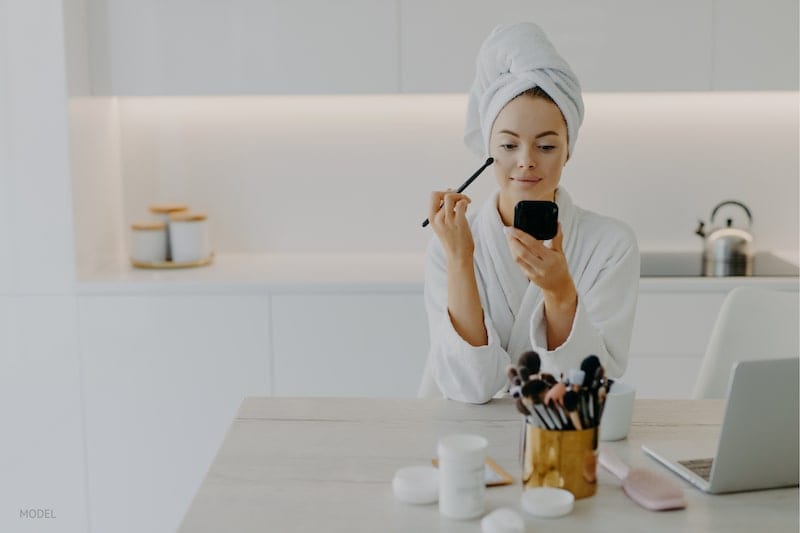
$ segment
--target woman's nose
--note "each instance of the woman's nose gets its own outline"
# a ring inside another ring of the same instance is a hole
[[[537,165],[537,163],[533,153],[529,150],[520,150],[520,157],[518,163],[520,168],[535,168]]]

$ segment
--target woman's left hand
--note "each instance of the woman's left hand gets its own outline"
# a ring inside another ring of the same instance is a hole
[[[561,224],[559,222],[556,236],[552,239],[550,248],[524,231],[513,227],[507,227],[506,234],[512,256],[530,281],[537,285],[545,292],[554,295],[569,298],[575,291],[574,284],[568,269],[566,258],[562,250],[563,236]]]

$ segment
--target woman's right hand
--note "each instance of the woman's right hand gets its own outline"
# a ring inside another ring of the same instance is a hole
[[[472,262],[474,250],[474,240],[466,216],[467,207],[471,201],[468,196],[448,190],[449,191],[436,191],[431,194],[428,219],[434,231],[442,243],[449,261],[467,261]]]

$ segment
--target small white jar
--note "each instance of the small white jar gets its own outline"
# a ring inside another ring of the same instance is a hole
[[[162,221],[146,221],[133,223],[131,226],[132,233],[131,238],[131,257],[133,261],[144,263],[155,263],[167,261],[167,235],[166,224]]]
[[[208,234],[208,223],[206,215],[202,213],[180,212],[171,214],[169,228],[171,252],[173,262],[194,262],[207,259],[210,254],[210,250]]]
[[[168,228],[171,214],[188,212],[188,207],[186,204],[178,203],[164,203],[162,204],[151,204],[149,207],[149,211],[157,218],[165,223]],[[167,229],[167,260],[171,260],[171,249],[169,232]]]
[[[488,441],[480,435],[455,434],[441,438],[438,443],[439,493],[439,510],[442,515],[456,519],[473,519],[485,513],[485,479],[484,466]]]

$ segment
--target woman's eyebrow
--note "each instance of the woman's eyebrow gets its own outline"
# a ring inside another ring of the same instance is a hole
[[[554,131],[550,130],[540,133],[535,136],[536,139],[546,136],[550,135],[554,135],[558,136],[558,133]],[[507,134],[511,135],[515,137],[519,137],[519,135],[512,131],[503,129],[505,130],[499,130],[498,134]]]

